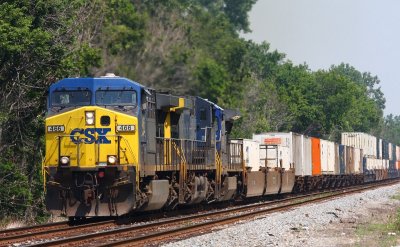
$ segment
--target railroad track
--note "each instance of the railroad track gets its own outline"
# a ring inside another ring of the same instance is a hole
[[[367,190],[376,187],[391,185],[399,182],[396,180],[369,185],[365,185],[333,191],[291,197],[279,200],[234,207],[227,209],[175,218],[171,218],[155,222],[145,223],[138,225],[120,226],[116,226],[115,221],[110,221],[100,222],[62,228],[61,223],[66,224],[65,222],[58,223],[58,226],[50,226],[53,224],[47,224],[50,228],[46,228],[22,234],[20,233],[25,231],[20,228],[7,230],[8,234],[0,231],[0,246],[16,243],[20,243],[31,246],[107,246],[111,245],[120,246],[141,246],[149,243],[154,244],[165,242],[184,237],[208,232],[215,226],[220,226],[261,215],[265,215],[279,211],[288,210],[301,205],[308,204],[331,199]],[[1,234],[5,234],[6,239],[4,240]]]
[[[17,243],[25,242],[29,241],[34,242],[41,239],[63,237],[75,234],[73,233],[79,234],[83,231],[87,230],[88,232],[95,231],[99,229],[103,229],[109,226],[115,226],[115,220],[106,220],[108,221],[103,221],[86,224],[76,225],[70,225],[68,221],[59,222],[55,223],[44,224],[31,227],[24,227],[12,229],[8,229],[0,232],[0,246],[5,246]]]
[[[24,227],[9,229],[0,231],[0,245],[2,243],[1,241],[5,239],[6,238],[12,238],[10,237],[26,234],[33,234],[49,230],[65,228],[68,224],[70,222],[66,221],[61,222],[51,223],[46,224]]]

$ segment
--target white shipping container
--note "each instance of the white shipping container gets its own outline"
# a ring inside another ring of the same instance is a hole
[[[383,160],[383,169],[389,169],[389,160]]]
[[[282,163],[282,168],[284,168],[287,170],[291,168],[290,159],[290,151],[289,147],[281,146],[269,146],[262,144],[259,149],[259,158],[260,156],[259,165],[261,167],[265,167],[265,165],[270,168],[279,167],[281,167],[281,161]],[[253,141],[257,143],[259,142]]]
[[[361,173],[363,172],[362,165],[363,156],[362,153],[363,153],[362,149],[356,148],[354,150],[354,173],[357,174]]]
[[[258,171],[259,169],[259,164],[260,158],[259,153],[260,155],[259,147],[259,143],[255,141],[246,139],[243,139],[243,148],[244,152],[243,156],[246,168],[247,167],[251,167],[252,169],[252,171]]]
[[[366,167],[368,170],[379,169],[388,169],[389,167],[389,160],[385,160],[372,158],[366,158]]]
[[[307,176],[312,176],[312,145],[311,138],[306,136],[301,135],[302,143],[301,148],[302,154],[302,158],[301,162],[302,162],[301,168],[302,166],[302,174],[300,175]]]
[[[311,150],[311,139],[302,135],[291,132],[287,133],[283,132],[277,132],[275,133],[271,133],[253,134],[253,140],[260,142],[261,144],[272,145],[279,145],[279,154],[282,150],[282,154],[283,160],[285,160],[285,147],[289,150],[287,155],[289,162],[295,169],[295,175],[304,176],[312,176]]]
[[[288,147],[278,146],[278,148],[279,162],[283,162],[282,163],[282,168],[286,168],[284,169],[289,170],[290,168],[294,168],[291,166],[290,157],[290,148]],[[281,164],[279,163],[278,162],[278,166],[279,168]]]
[[[320,141],[321,149],[321,170],[322,174],[335,174],[335,165],[336,159],[335,144],[336,143],[320,139],[322,140]]]
[[[377,169],[377,162],[378,160],[374,158],[366,158],[366,169],[368,170],[372,170]]]
[[[253,140],[247,139],[234,139],[229,141],[232,143],[238,143],[243,144],[243,157],[245,164],[246,167],[251,168],[252,171],[257,171],[259,170],[260,162],[260,156],[259,143]]]
[[[377,150],[377,157],[378,159],[382,159],[383,154],[381,153],[383,152],[382,147],[382,139],[378,139],[377,144],[378,145]]]
[[[335,143],[334,150],[335,148],[335,162],[334,173],[335,175],[339,175],[340,173],[340,163],[339,148],[339,144]]]
[[[398,162],[400,159],[400,147],[398,146],[396,146],[396,156]]]
[[[343,132],[341,138],[341,144],[361,149],[363,149],[363,151],[364,155],[372,158],[376,158],[377,156],[377,138],[371,135],[365,133],[359,132]]]
[[[376,159],[371,158],[367,158],[366,162],[366,166],[368,170],[378,169],[377,168]]]

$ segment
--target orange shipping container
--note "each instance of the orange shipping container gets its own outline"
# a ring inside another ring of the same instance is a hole
[[[312,174],[313,176],[317,175],[321,175],[321,154],[320,139],[318,138],[311,138],[312,140]]]

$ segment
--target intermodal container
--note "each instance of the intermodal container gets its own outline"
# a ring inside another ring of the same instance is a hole
[[[394,160],[389,160],[389,170],[392,170],[396,169],[396,161]]]
[[[387,141],[383,140],[382,141],[382,159],[389,159],[389,143]]]
[[[260,156],[259,143],[255,141],[247,139],[234,139],[229,141],[232,143],[243,144],[243,158],[244,164],[247,168],[251,168],[252,171],[259,171],[260,165]]]
[[[400,147],[398,146],[396,146],[396,159],[397,161],[400,160]]]
[[[383,160],[383,169],[387,169],[385,170],[389,169],[390,160]]]
[[[290,151],[289,147],[284,146],[270,145],[260,145],[259,152],[260,162],[259,166],[264,167],[272,168],[279,167],[285,168],[287,170],[291,168],[290,157]],[[255,142],[258,144],[258,142],[254,141]]]
[[[370,158],[366,157],[366,169],[371,170],[379,169],[380,170],[384,169],[388,169],[389,165],[389,160],[384,160],[380,159]]]
[[[340,170],[340,174],[345,174],[346,170],[346,146],[344,145],[339,145],[339,160]]]
[[[322,174],[335,174],[335,162],[336,160],[335,143],[333,142],[320,139],[321,160],[321,170]]]
[[[382,157],[382,140],[380,138],[376,138],[377,142],[376,147],[376,154],[377,152],[376,158],[381,159]]]
[[[291,166],[295,168],[295,175],[300,176],[311,176],[312,174],[311,144],[311,140],[307,137],[302,135],[291,132],[273,132],[269,133],[253,134],[253,140],[257,141],[261,144],[270,145],[275,145],[288,148],[288,159]]]
[[[363,171],[364,173],[368,170],[367,167],[367,160],[368,158],[367,157],[363,157],[363,164],[362,162],[363,167]]]
[[[357,174],[362,173],[363,171],[363,164],[362,166],[363,158],[363,150],[358,148],[354,148],[354,173]]]
[[[320,140],[321,139],[312,137],[311,139],[312,143],[312,175],[314,176],[321,175],[321,151]]]
[[[346,169],[345,174],[353,174],[354,172],[354,147],[346,146]]]
[[[377,138],[371,135],[365,133],[359,132],[343,132],[341,138],[341,144],[361,149],[363,149],[364,155],[369,157],[373,157],[376,158],[377,156]]]
[[[335,164],[334,173],[335,175],[339,175],[340,173],[340,161],[339,148],[340,144],[335,143],[334,145],[335,145],[334,149],[335,153]]]
[[[309,176],[312,175],[312,143],[311,138],[306,136],[302,136],[301,138],[302,142],[301,146],[302,148],[302,159],[303,169],[303,173],[305,176]]]

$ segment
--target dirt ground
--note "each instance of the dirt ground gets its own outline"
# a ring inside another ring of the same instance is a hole
[[[359,209],[351,209],[346,213],[346,217],[340,218],[338,222],[330,222],[325,229],[322,229],[316,232],[314,236],[316,242],[322,244],[318,246],[338,246],[342,247],[353,246],[367,247],[384,246],[400,246],[400,196],[398,195],[392,197],[389,201],[384,203],[380,202],[372,203],[368,203],[367,206]],[[335,215],[335,211],[331,213]]]

